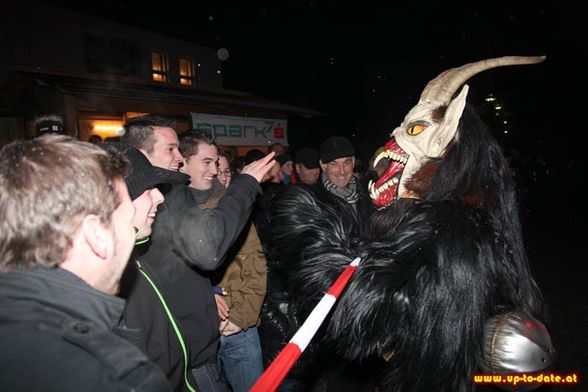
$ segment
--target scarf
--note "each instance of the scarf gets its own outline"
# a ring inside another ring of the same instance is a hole
[[[339,187],[327,179],[325,173],[322,173],[321,178],[324,188],[330,192],[344,199],[347,203],[352,204],[355,208],[355,205],[359,199],[359,196],[357,192],[357,186],[356,179],[353,175],[347,186],[343,188]]]

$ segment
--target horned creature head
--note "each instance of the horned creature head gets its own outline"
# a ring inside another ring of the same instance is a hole
[[[534,64],[544,61],[545,56],[509,56],[498,58],[483,60],[447,70],[428,83],[421,95],[419,102],[408,113],[401,124],[392,132],[390,140],[374,154],[372,167],[378,174],[379,178],[375,182],[369,181],[369,191],[374,204],[381,209],[387,207],[400,198],[408,198],[419,199],[423,197],[410,190],[408,184],[427,163],[433,160],[442,158],[447,152],[453,142],[459,138],[458,125],[466,105],[468,86],[464,85],[460,92],[453,98],[458,89],[470,78],[478,73],[491,68],[511,65]]]

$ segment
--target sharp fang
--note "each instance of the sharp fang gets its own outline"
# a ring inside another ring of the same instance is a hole
[[[374,159],[373,167],[377,167],[376,166],[380,160],[387,157],[387,151],[383,151],[376,157],[375,161]]]

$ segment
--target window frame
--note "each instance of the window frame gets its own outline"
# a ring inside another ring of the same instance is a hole
[[[153,49],[151,51],[151,77],[153,81],[163,83],[169,82],[169,58],[167,52],[159,50]],[[156,68],[154,60],[154,56],[159,56],[159,60],[161,67]]]
[[[195,86],[195,69],[194,58],[187,56],[180,56],[178,61],[179,69],[179,77],[180,85],[185,86]],[[183,70],[182,63],[183,61],[187,62],[188,67],[188,74],[182,74]],[[184,80],[188,83],[183,83]]]

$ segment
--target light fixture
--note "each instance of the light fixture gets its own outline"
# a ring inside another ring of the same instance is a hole
[[[104,139],[108,137],[119,137],[123,135],[124,131],[123,122],[120,120],[92,120],[93,129],[92,133],[97,134]]]

